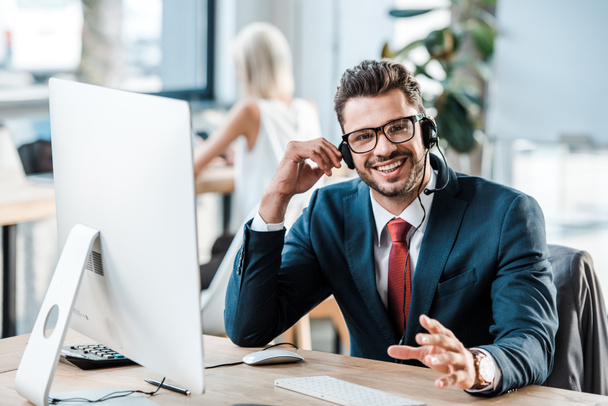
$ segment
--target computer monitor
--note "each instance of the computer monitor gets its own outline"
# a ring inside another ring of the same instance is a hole
[[[53,179],[52,177],[53,171],[52,158],[50,122],[48,116],[33,116],[8,119],[4,120],[2,124],[7,130],[11,138],[18,153],[24,173],[29,181],[37,183],[48,183],[52,184]]]
[[[203,393],[203,351],[200,300],[191,123],[189,105],[184,101],[128,92],[63,80],[50,79],[50,108],[59,248],[61,253],[57,267],[17,373],[16,386],[20,394],[35,404],[47,404],[50,386],[68,324],[88,337],[124,354],[136,362],[194,393]],[[52,333],[48,332],[48,318],[57,312],[57,323]]]

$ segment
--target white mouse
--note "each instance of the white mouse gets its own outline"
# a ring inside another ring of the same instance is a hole
[[[243,358],[243,362],[250,365],[265,365],[270,364],[289,363],[301,361],[304,359],[301,356],[295,353],[289,351],[283,350],[276,349],[272,350],[263,350],[251,353],[247,355]]]

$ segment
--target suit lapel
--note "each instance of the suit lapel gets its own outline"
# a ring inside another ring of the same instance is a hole
[[[387,341],[386,345],[394,344],[396,339],[388,314],[382,302],[377,290],[375,276],[375,268],[373,252],[375,225],[371,205],[369,188],[362,181],[357,192],[351,195],[344,197],[343,202],[345,217],[345,252],[352,277],[363,302],[377,325],[381,334]],[[358,219],[367,219],[368,223],[363,225]]]
[[[459,189],[457,179],[454,172],[450,169],[450,182],[445,191],[436,192],[434,197],[428,225],[425,233],[412,283],[413,287],[411,305],[409,315],[409,320],[415,320],[415,323],[408,323],[406,334],[406,343],[411,344],[415,342],[414,338],[417,333],[423,331],[418,321],[420,315],[429,313],[439,280],[444,269],[450,252],[455,242],[467,205],[465,201],[455,198],[455,194]]]

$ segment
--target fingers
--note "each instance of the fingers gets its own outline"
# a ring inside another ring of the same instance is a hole
[[[455,338],[455,336],[452,331],[444,327],[438,320],[432,319],[425,315],[421,315],[419,319],[421,326],[432,334],[443,334]]]
[[[443,376],[435,381],[435,386],[441,389],[446,388],[450,386],[456,386],[462,389],[470,389],[473,385],[475,381],[474,377],[470,376],[469,375],[466,370],[458,370],[451,373]]]
[[[457,339],[452,331],[444,327],[440,322],[425,315],[420,315],[420,323],[430,334],[419,333],[416,337],[416,342],[421,345],[429,345],[436,346],[446,351],[460,352],[465,349],[461,342]]]
[[[293,141],[289,142],[284,155],[275,174],[276,183],[282,183],[288,186],[294,186],[299,182],[302,177],[310,178],[320,178],[323,173],[330,175],[333,167],[340,167],[340,163],[341,155],[336,147],[323,138],[319,138],[311,141]],[[315,163],[316,167],[312,168],[305,162],[309,159]]]
[[[471,354],[455,336],[451,330],[443,326],[440,322],[425,315],[420,315],[420,323],[429,333],[421,333],[416,335],[416,341],[421,347],[399,346],[390,346],[387,352],[391,357],[401,359],[416,359],[433,369],[446,375],[436,380],[435,385],[439,388],[445,388],[455,385],[462,389],[468,389],[474,384],[475,380],[473,361]]]
[[[311,160],[317,164],[318,168],[322,170],[326,175],[331,176],[331,172],[334,167],[339,168],[341,165],[341,154],[336,147],[324,138],[320,138],[311,141],[301,142],[293,141],[288,144],[286,155],[291,154],[293,159],[297,162],[300,163],[307,159]]]
[[[454,367],[461,370],[461,366],[466,366],[466,353],[448,352],[444,352],[442,353],[436,353],[425,355],[422,362],[426,365],[441,372],[447,373],[450,369]]]
[[[290,200],[295,194],[302,193],[310,189],[321,178],[324,173],[330,176],[334,167],[340,167],[341,154],[335,146],[322,138],[303,142],[293,141],[289,142],[284,155],[270,184],[265,191],[260,204],[259,213],[266,222],[274,223],[283,221],[287,206]],[[316,163],[316,167],[308,164],[308,158]]]
[[[416,342],[420,345],[426,345],[435,346],[447,351],[459,352],[465,348],[462,344],[453,334],[449,335],[445,333],[440,333],[430,334],[418,333],[415,338]]]
[[[388,355],[393,358],[405,360],[412,359],[416,359],[422,362],[422,358],[424,358],[423,347],[415,347],[399,345],[393,345],[388,348]]]
[[[446,375],[436,380],[435,384],[439,388],[446,388],[455,385],[462,389],[468,389],[475,383],[475,373],[472,358],[468,350],[463,348],[462,352],[455,352],[449,351],[426,355],[422,361],[426,365],[435,370]]]

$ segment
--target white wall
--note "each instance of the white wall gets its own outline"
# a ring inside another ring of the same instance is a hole
[[[323,135],[336,143],[339,139],[340,130],[333,112],[333,99],[340,76],[344,70],[354,66],[364,59],[376,59],[380,57],[383,42],[392,40],[394,19],[387,14],[395,0],[221,0],[216,3],[216,74],[215,87],[217,99],[225,103],[233,102],[238,96],[230,52],[230,42],[240,28],[253,21],[265,21],[275,24],[286,36],[292,48],[296,83],[296,95],[313,100],[319,106]]]
[[[608,63],[608,25],[605,20],[608,13],[608,0],[507,0],[497,2],[497,16],[501,31],[497,39],[494,61],[494,78],[490,91],[488,111],[488,135],[503,139],[523,138],[536,141],[559,141],[561,137],[583,136],[602,144],[608,144],[608,122],[605,118],[607,109],[608,77],[606,70]]]

